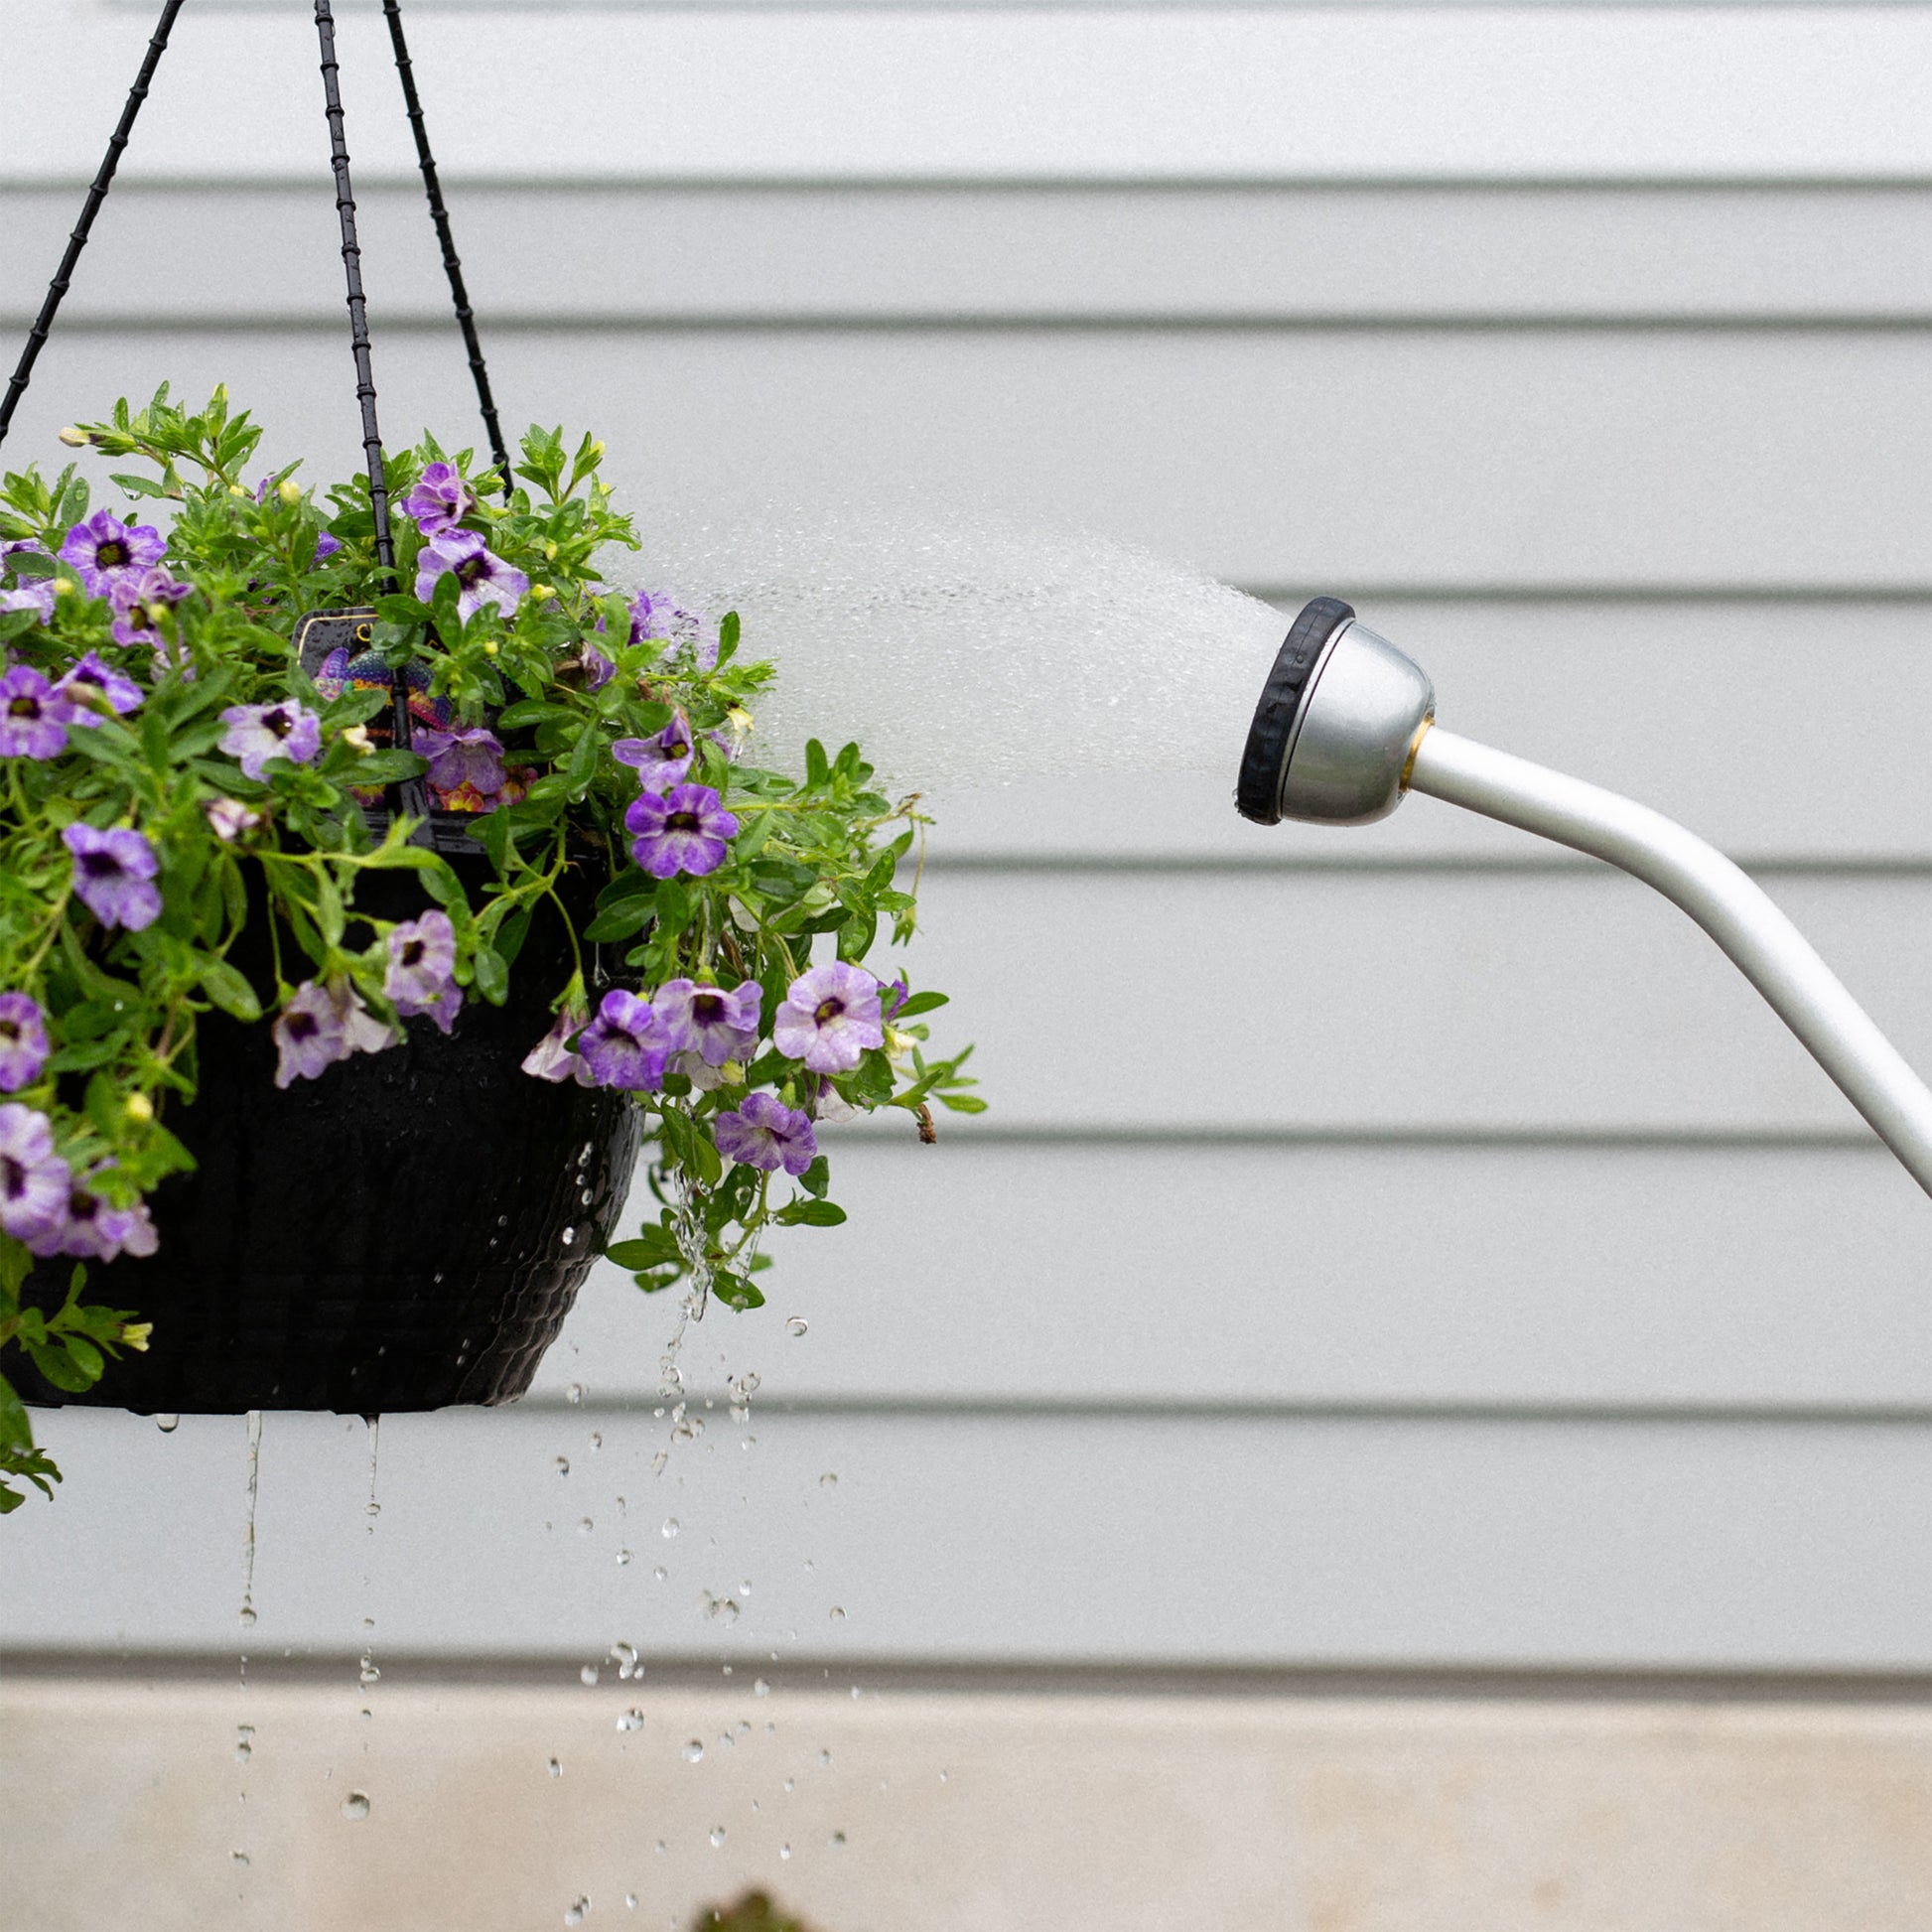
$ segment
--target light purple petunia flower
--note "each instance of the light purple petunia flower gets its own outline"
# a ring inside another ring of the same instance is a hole
[[[476,494],[454,466],[446,462],[433,462],[427,466],[405,499],[402,508],[426,538],[459,523],[479,506]]]
[[[80,1178],[70,1184],[62,1225],[38,1252],[110,1262],[123,1252],[139,1256],[153,1255],[158,1249],[158,1236],[144,1201],[123,1209],[111,1205]]]
[[[446,1035],[463,1004],[463,995],[452,979],[457,954],[455,929],[447,913],[435,908],[392,929],[387,940],[388,964],[382,989],[403,1018],[428,1015]]]
[[[838,1091],[830,1077],[806,1075],[802,1083],[812,1113],[819,1122],[836,1124],[861,1118],[868,1110],[849,1101]]]
[[[164,568],[155,567],[130,575],[113,585],[110,599],[115,615],[111,632],[116,642],[126,646],[145,643],[160,651],[167,644],[167,634],[162,625],[162,618],[189,596],[192,587],[174,579]]]
[[[684,783],[660,796],[646,792],[627,808],[623,824],[635,835],[630,849],[637,865],[656,879],[669,879],[681,872],[697,878],[714,872],[726,861],[728,841],[739,831],[737,817],[723,808],[718,792],[707,786]]]
[[[332,986],[306,981],[286,1003],[271,1030],[279,1054],[275,1085],[286,1089],[297,1077],[315,1079],[330,1065],[356,1052],[379,1052],[394,1044],[401,1035],[371,1015],[356,993],[345,983]]]
[[[52,1126],[45,1115],[19,1102],[0,1103],[0,1228],[40,1253],[48,1252],[47,1242],[57,1238],[64,1221],[72,1178],[69,1164],[56,1153]]]
[[[808,969],[791,983],[774,1019],[772,1037],[777,1050],[819,1073],[846,1071],[857,1065],[864,1051],[884,1044],[878,981],[865,969],[841,961]]]
[[[106,664],[95,652],[89,651],[70,667],[55,685],[55,690],[70,700],[72,714],[69,723],[92,729],[100,723],[104,712],[125,716],[140,707],[144,694],[136,683],[120,671]]]
[[[25,578],[14,589],[0,589],[0,615],[18,611],[35,612],[40,622],[44,624],[52,621],[56,598],[54,580],[46,578]]]
[[[0,994],[0,1089],[12,1094],[39,1078],[50,1054],[50,1044],[41,1008],[28,994],[12,991]]]
[[[697,1054],[705,1064],[714,1067],[733,1061],[746,1061],[754,1056],[759,1030],[761,990],[757,981],[747,980],[732,992],[680,978],[665,983],[651,999],[658,1022],[674,1052]]]
[[[256,829],[265,821],[266,813],[232,798],[219,797],[206,804],[205,811],[211,827],[222,842],[232,843],[246,833]]]
[[[648,1002],[619,988],[605,995],[597,1016],[579,1037],[578,1053],[597,1085],[628,1091],[655,1091],[660,1088],[671,1049]]]
[[[714,1137],[718,1151],[724,1158],[771,1173],[781,1167],[792,1176],[804,1173],[818,1153],[812,1125],[804,1113],[785,1107],[774,1095],[760,1092],[749,1095],[738,1110],[719,1114],[714,1123]]]
[[[716,640],[712,640],[707,661],[704,645],[700,642],[701,615],[682,607],[668,591],[638,591],[629,604],[630,621],[629,642],[633,644],[648,639],[691,644],[698,653],[700,667],[707,670],[715,667],[718,647]]]
[[[343,547],[342,541],[333,534],[325,530],[319,533],[315,552],[310,565],[311,570],[316,569],[328,559],[341,551]]]
[[[141,833],[127,828],[99,830],[80,822],[66,828],[62,837],[73,856],[72,891],[104,925],[139,931],[155,921],[162,909],[161,892],[154,883],[160,863],[152,845]]]
[[[558,1016],[551,1029],[521,1061],[521,1070],[533,1077],[556,1083],[571,1079],[584,1086],[596,1085],[595,1078],[578,1053],[571,1049],[568,1041],[586,1026],[588,1016],[584,1008],[567,1006]]]
[[[58,555],[74,568],[88,592],[95,597],[112,597],[118,587],[136,579],[161,562],[166,550],[164,540],[154,526],[129,526],[104,509],[69,530]]]
[[[526,576],[489,552],[483,535],[451,526],[437,530],[419,554],[415,595],[420,603],[429,603],[443,574],[455,574],[460,587],[459,614],[467,620],[485,603],[495,604],[506,619],[513,614],[530,585]]]
[[[428,782],[440,793],[456,794],[468,784],[482,800],[491,799],[502,789],[506,776],[503,759],[504,748],[494,734],[483,728],[459,728],[445,732],[417,727],[411,740],[415,752],[429,760]]]
[[[644,739],[628,738],[616,741],[612,747],[614,759],[638,770],[641,790],[661,792],[683,781],[694,759],[691,732],[682,712],[675,712],[669,724],[659,733]]]
[[[0,758],[52,759],[59,756],[67,747],[67,728],[75,715],[73,703],[31,666],[17,665],[0,676]]]
[[[219,715],[228,728],[219,742],[221,750],[237,758],[245,775],[260,782],[263,778],[265,763],[272,759],[287,759],[299,764],[312,761],[321,746],[321,718],[293,699],[270,705],[230,706]]]
[[[587,637],[582,642],[577,656],[560,661],[557,667],[559,677],[574,683],[581,681],[586,691],[594,693],[604,688],[617,673],[614,661]]]

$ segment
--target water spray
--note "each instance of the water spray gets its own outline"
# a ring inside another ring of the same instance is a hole
[[[1350,606],[1334,598],[1316,598],[1301,611],[1276,656],[1250,726],[1237,780],[1236,809],[1253,822],[1371,823],[1392,813],[1408,790],[1421,791],[1606,861],[1653,887],[1696,920],[1740,969],[1928,1194],[1932,1194],[1932,1094],[1772,899],[1733,862],[1666,816],[1609,791],[1452,734],[1435,725],[1436,697],[1430,678],[1395,645],[1357,621]]]

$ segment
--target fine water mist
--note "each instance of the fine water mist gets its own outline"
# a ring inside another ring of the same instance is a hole
[[[758,755],[783,766],[796,765],[807,738],[859,740],[888,782],[955,789],[1065,775],[1211,771],[1231,778],[1262,684],[1286,627],[1281,613],[1200,573],[1138,549],[1084,534],[1020,526],[980,512],[920,522],[897,511],[854,506],[827,512],[769,509],[728,519],[672,510],[640,517],[645,549],[607,560],[614,585],[669,591],[712,623],[730,608],[740,612],[747,652],[775,660],[781,676],[756,714]]]

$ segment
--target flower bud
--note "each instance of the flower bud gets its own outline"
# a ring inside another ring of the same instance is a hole
[[[66,578],[60,578],[55,581],[54,592],[57,597],[72,595],[76,592],[78,587],[72,580]]]
[[[483,646],[483,653],[489,657],[494,657],[499,654],[499,645],[495,639],[486,639]]]
[[[591,446],[591,453],[594,459],[601,460],[606,451],[606,444],[601,440],[594,440]]]
[[[119,1337],[121,1344],[138,1352],[147,1352],[153,1328],[153,1322],[130,1322],[122,1325]]]
[[[545,560],[554,561],[558,553],[558,546],[554,540],[546,540],[544,547]]]
[[[69,425],[59,431],[59,440],[65,445],[75,448],[84,448],[90,446],[94,440],[87,433],[76,426]]]
[[[343,742],[350,746],[358,756],[369,756],[374,750],[366,724],[359,724],[345,729],[341,735]]]
[[[554,598],[557,594],[553,587],[541,584],[533,584],[527,594],[532,603],[539,603]]]
[[[130,1120],[145,1125],[154,1119],[154,1109],[152,1101],[144,1093],[136,1092],[129,1095],[124,1103],[124,1113]]]
[[[241,498],[246,498],[252,493],[239,483],[229,484],[229,494],[234,497]]]
[[[277,486],[277,493],[281,501],[287,505],[293,505],[301,501],[302,491],[292,478],[284,478]]]

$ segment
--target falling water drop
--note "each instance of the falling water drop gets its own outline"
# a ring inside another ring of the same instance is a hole
[[[714,1849],[721,1849],[726,1841],[726,1831],[721,1825],[713,1828],[709,1835],[709,1842]]]
[[[701,1740],[691,1739],[684,1745],[682,1754],[686,1761],[695,1763],[702,1760],[705,1748]]]
[[[582,1403],[586,1393],[584,1385],[579,1382],[573,1382],[565,1389],[565,1396],[566,1402],[574,1406]]]
[[[808,1331],[808,1322],[804,1317],[795,1315],[787,1318],[784,1324],[787,1332],[794,1337],[803,1337]]]
[[[639,1902],[637,1893],[632,1892],[625,1895],[624,1903],[627,1909],[635,1909]]]
[[[633,1708],[619,1716],[615,1727],[620,1731],[635,1731],[643,1728],[644,1719],[641,1710]]]
[[[248,1854],[240,1850],[235,1850],[230,1853],[231,1863],[239,1867],[248,1867],[251,1862]]]
[[[792,1855],[791,1850],[788,1844],[781,1844],[778,1855],[781,1861],[789,1861]]]
[[[559,1779],[563,1774],[563,1767],[559,1758],[552,1756],[548,1761],[548,1775],[553,1779]]]
[[[844,1847],[847,1842],[847,1834],[843,1831],[833,1831],[830,1842],[835,1847]]]
[[[660,1534],[665,1539],[674,1539],[679,1533],[680,1525],[678,1519],[672,1517],[666,1519],[661,1527]]]
[[[363,1689],[371,1688],[380,1681],[381,1671],[373,1662],[370,1655],[365,1652],[359,1660],[358,1681]]]
[[[580,1519],[578,1526],[579,1534],[590,1535],[594,1529],[594,1520],[587,1516]]]
[[[576,1231],[574,1227],[567,1227],[561,1231],[560,1239],[563,1245],[568,1246],[574,1244],[576,1237]]]
[[[580,1669],[580,1681],[587,1686],[595,1686],[599,1681],[601,1673],[599,1667],[593,1664],[587,1664]]]
[[[570,1463],[566,1457],[559,1455],[553,1459],[553,1466],[559,1477],[567,1477],[570,1472]]]
[[[563,1922],[568,1928],[582,1925],[592,1909],[591,1901],[588,1895],[580,1895],[565,1912]]]
[[[359,1822],[368,1818],[371,1808],[370,1801],[366,1794],[359,1791],[352,1791],[340,1803],[341,1816],[351,1822]]]
[[[588,1207],[593,1205],[595,1198],[594,1190],[589,1187],[585,1187],[580,1192],[580,1205]]]
[[[156,1415],[154,1419],[158,1428],[161,1433],[173,1433],[179,1428],[181,1419],[179,1414],[165,1413]]]
[[[819,1476],[819,1486],[828,1488],[837,1486],[839,1479],[836,1472],[826,1471]]]
[[[632,1562],[632,1551],[621,1548],[617,1553],[616,1561],[620,1568],[627,1566]]]
[[[247,1415],[247,1466],[246,1511],[243,1544],[243,1586],[239,1619],[244,1628],[253,1626],[257,1618],[252,1603],[252,1585],[256,1546],[256,1519],[259,1483],[260,1450],[262,1436],[262,1411],[250,1410]]]
[[[754,1684],[755,1695],[761,1698],[769,1695],[770,1687],[766,1681],[761,1678],[757,1678]]]
[[[834,1605],[828,1614],[831,1621],[843,1621],[846,1617],[846,1613],[842,1606]]]

